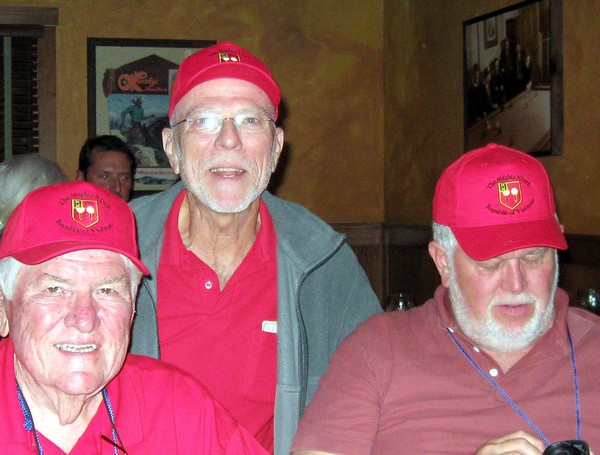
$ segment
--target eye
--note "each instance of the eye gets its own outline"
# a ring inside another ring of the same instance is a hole
[[[58,294],[63,290],[58,286],[50,286],[52,287],[48,287],[46,290],[49,294],[56,295],[54,294]]]
[[[218,123],[217,119],[211,116],[202,116],[204,117],[200,117],[193,119],[192,120],[192,127],[198,129],[211,129],[215,127]]]
[[[105,295],[109,295],[116,292],[115,290],[111,288],[106,288],[100,288],[99,291],[100,293]]]
[[[537,263],[541,262],[544,256],[543,254],[532,254],[526,256],[522,259],[525,264],[532,265],[539,264]]]
[[[497,262],[486,261],[482,262],[479,262],[479,267],[485,271],[491,273],[496,271],[500,267],[501,263],[502,262]]]
[[[258,118],[251,116],[243,116],[240,123],[246,124],[249,125],[256,125],[261,123],[261,120]]]

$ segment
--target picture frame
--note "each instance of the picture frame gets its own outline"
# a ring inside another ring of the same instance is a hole
[[[485,48],[487,49],[494,46],[498,45],[497,24],[498,20],[497,15],[484,20],[484,38]]]
[[[134,179],[134,197],[166,189],[178,179],[172,171],[162,146],[162,129],[169,125],[168,112],[171,89],[179,66],[183,59],[195,52],[217,42],[213,40],[187,40],[87,38],[88,96],[88,137],[109,134],[119,137],[127,143],[134,153],[138,165]]]
[[[563,72],[562,49],[562,0],[527,0],[506,8],[465,21],[463,27],[464,148],[465,152],[492,143],[503,145],[537,156],[559,155],[563,154]]]

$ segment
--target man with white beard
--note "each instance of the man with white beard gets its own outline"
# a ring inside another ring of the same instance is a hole
[[[310,400],[333,352],[346,335],[381,307],[362,268],[342,235],[304,208],[278,198],[265,191],[282,151],[284,132],[276,123],[282,93],[267,67],[246,50],[229,42],[205,48],[183,60],[172,88],[169,113],[170,127],[163,130],[163,144],[173,170],[183,181],[164,192],[132,201],[138,227],[140,255],[153,277],[142,281],[132,336],[131,352],[158,358],[178,366],[200,380],[243,426],[271,453],[287,455],[300,416]]]
[[[437,184],[433,205],[433,239],[428,250],[440,274],[441,284],[432,300],[412,310],[374,316],[357,328],[336,351],[314,397],[301,421],[292,446],[293,454],[367,454],[371,453],[500,454],[542,455],[547,446],[569,440],[585,440],[591,448],[600,448],[600,386],[597,355],[600,349],[600,317],[569,305],[567,293],[557,287],[558,275],[557,249],[566,249],[567,244],[555,214],[553,193],[544,167],[530,155],[502,146],[492,144],[464,155],[445,170]]]

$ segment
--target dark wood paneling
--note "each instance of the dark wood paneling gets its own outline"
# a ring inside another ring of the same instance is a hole
[[[346,235],[348,244],[352,247],[365,271],[380,301],[384,304],[390,296],[401,293],[411,295],[417,304],[421,304],[431,297],[439,282],[439,277],[436,269],[428,254],[427,246],[431,237],[431,229],[426,226],[417,226],[374,223],[370,224],[333,224],[334,229]]]

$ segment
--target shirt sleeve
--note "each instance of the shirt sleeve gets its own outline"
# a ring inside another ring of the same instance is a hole
[[[319,383],[319,387],[299,424],[299,428],[292,445],[292,450],[312,450],[353,455],[370,454],[378,427],[382,397],[389,382],[390,367],[391,363],[387,347],[389,343],[388,330],[384,315],[378,315],[361,324],[340,346],[333,356],[327,371]]]

